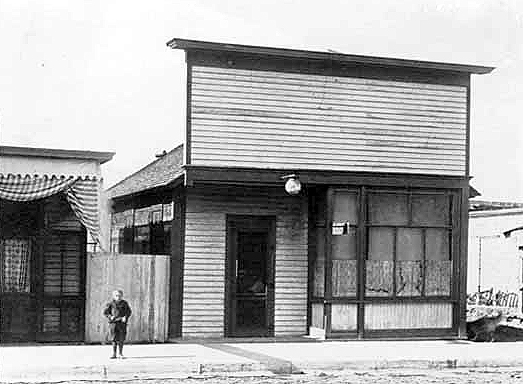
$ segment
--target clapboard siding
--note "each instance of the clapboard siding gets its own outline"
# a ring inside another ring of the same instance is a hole
[[[306,334],[307,296],[307,207],[304,197],[292,197],[285,195],[282,188],[229,188],[212,186],[208,188],[199,188],[189,189],[187,195],[184,274],[183,322],[182,333],[183,337],[224,337],[225,292],[226,224],[226,214],[245,215],[267,215],[276,216],[275,289],[275,302],[274,327],[276,336]]]
[[[437,174],[464,176],[466,171],[467,88],[463,86],[418,83],[241,69],[193,66],[191,71],[190,142],[191,163],[196,165],[315,169]]]

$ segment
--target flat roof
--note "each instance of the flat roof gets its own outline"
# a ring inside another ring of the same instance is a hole
[[[355,55],[326,51],[314,51],[244,45],[212,42],[174,38],[167,42],[167,46],[174,49],[193,50],[205,50],[240,53],[292,58],[296,58],[316,60],[328,60],[338,62],[346,62],[360,64],[416,68],[482,74],[490,73],[496,67],[462,64],[436,62],[372,56]]]
[[[102,164],[112,159],[116,152],[108,152],[90,151],[80,150],[58,149],[44,148],[9,146],[0,146],[0,156],[5,155],[15,156],[34,157],[56,158],[65,159],[73,159],[94,160]]]

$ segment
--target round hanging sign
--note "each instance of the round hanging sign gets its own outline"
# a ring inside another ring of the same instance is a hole
[[[301,190],[301,183],[298,179],[294,178],[290,178],[286,181],[285,185],[285,189],[287,193],[291,195],[295,195],[298,194]]]

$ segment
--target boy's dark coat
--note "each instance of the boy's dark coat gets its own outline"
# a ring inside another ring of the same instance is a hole
[[[123,342],[126,337],[127,325],[127,319],[131,316],[132,312],[130,307],[128,303],[124,300],[120,300],[119,303],[113,300],[106,305],[103,314],[109,319],[110,333],[110,337],[111,341],[119,342]],[[121,321],[125,316],[126,322]]]

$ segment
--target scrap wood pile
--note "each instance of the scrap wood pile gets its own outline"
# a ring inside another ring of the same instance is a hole
[[[494,294],[492,289],[485,291],[476,293],[468,296],[467,315],[467,329],[468,339],[474,341],[516,341],[523,340],[523,315],[518,308],[518,294],[509,292],[499,292]]]
[[[518,306],[519,297],[518,293],[514,292],[499,291],[495,293],[493,287],[491,289],[470,294],[467,297],[467,305],[480,305],[493,306],[513,308],[517,308]]]

